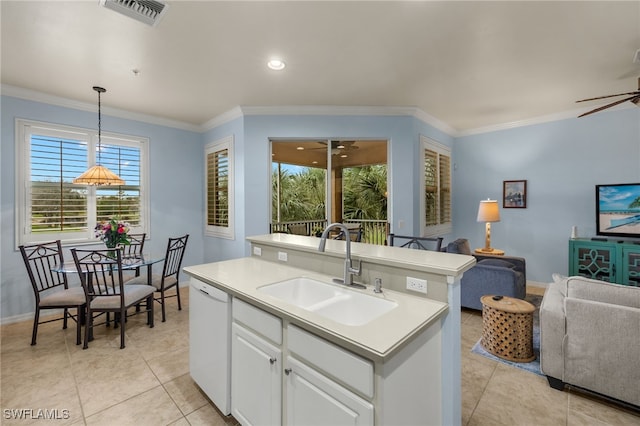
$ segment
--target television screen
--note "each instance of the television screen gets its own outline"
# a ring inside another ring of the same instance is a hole
[[[598,235],[629,237],[640,237],[640,183],[632,184],[596,185],[596,226]]]

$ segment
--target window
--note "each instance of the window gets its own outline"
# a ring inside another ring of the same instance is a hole
[[[421,135],[421,143],[424,154],[424,178],[422,182],[423,192],[424,215],[422,224],[424,236],[438,236],[452,232],[451,187],[451,149]]]
[[[86,170],[90,164],[94,164],[97,150],[97,131],[23,120],[16,120],[17,167],[16,202],[16,232],[18,244],[22,244],[59,239],[66,243],[96,242],[94,228],[97,222],[116,216],[130,223],[132,232],[148,232],[148,204],[146,194],[146,177],[147,139],[103,134],[100,157],[101,163],[123,178],[127,185],[93,187],[73,184],[72,180]]]
[[[234,209],[233,174],[233,137],[230,136],[209,144],[205,147],[206,193],[206,235],[234,239],[233,215]]]

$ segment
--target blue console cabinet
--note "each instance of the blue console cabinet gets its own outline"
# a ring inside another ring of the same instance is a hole
[[[573,276],[578,275],[594,279],[625,285],[640,286],[640,243],[626,241],[622,242],[614,241],[598,241],[587,239],[570,239],[569,244],[569,274]]]

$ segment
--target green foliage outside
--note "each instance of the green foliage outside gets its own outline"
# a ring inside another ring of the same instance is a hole
[[[299,173],[290,173],[286,170],[274,170],[272,174],[272,221],[277,222],[284,222],[310,220],[325,220],[326,170],[317,168],[305,168]],[[343,219],[380,220],[387,220],[387,173],[385,164],[370,166],[347,168],[343,170]],[[278,220],[278,199],[280,210],[280,217]]]
[[[62,185],[55,182],[32,182],[31,201],[31,226],[32,232],[69,232],[85,230],[89,227],[93,228],[94,224],[88,224],[85,188],[66,183]],[[98,222],[117,216],[122,220],[134,225],[139,224],[140,220],[139,197],[125,194],[123,190],[116,188],[104,191],[113,194],[98,196],[97,201]]]

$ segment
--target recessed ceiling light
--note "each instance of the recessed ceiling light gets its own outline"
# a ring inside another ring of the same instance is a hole
[[[296,149],[300,151],[306,149],[302,146],[298,146]]]
[[[343,149],[346,147],[342,144],[341,144],[336,147],[339,149]]]
[[[284,69],[286,65],[285,64],[282,60],[278,59],[270,59],[267,64],[270,69],[278,71]]]
[[[346,158],[349,156],[347,154],[343,154],[339,156],[342,158]]]

